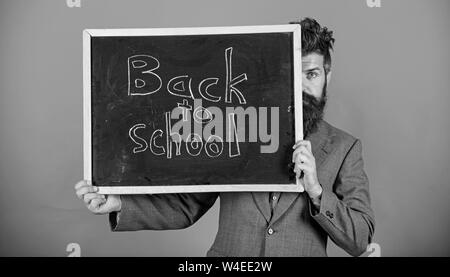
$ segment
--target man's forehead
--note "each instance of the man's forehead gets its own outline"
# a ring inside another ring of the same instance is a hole
[[[315,53],[312,53],[302,56],[302,68],[310,68],[319,67],[319,68],[323,67],[324,61],[324,56],[320,54]]]

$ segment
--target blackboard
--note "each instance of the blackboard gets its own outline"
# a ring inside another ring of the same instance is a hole
[[[293,105],[301,102],[301,53],[299,25],[273,25],[203,28],[149,29],[123,29],[85,30],[83,34],[84,86],[84,177],[100,188],[101,193],[120,194],[193,192],[220,191],[303,191],[292,170],[291,158],[293,142],[302,138],[302,107]]]

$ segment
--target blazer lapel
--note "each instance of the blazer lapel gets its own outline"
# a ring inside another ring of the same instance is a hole
[[[252,195],[257,207],[261,213],[264,217],[268,224],[269,220],[270,222],[271,210],[269,200],[269,196],[268,192],[252,192]]]
[[[319,174],[320,168],[322,164],[325,160],[328,154],[332,150],[331,143],[331,137],[326,127],[326,123],[322,122],[318,125],[318,131],[305,139],[310,141],[312,146],[312,151],[316,161],[317,174]],[[301,193],[295,193],[285,192],[281,193],[278,204],[276,206],[272,220],[273,223],[280,218],[294,202]],[[269,201],[266,196],[267,207],[269,216],[270,219],[270,210]]]

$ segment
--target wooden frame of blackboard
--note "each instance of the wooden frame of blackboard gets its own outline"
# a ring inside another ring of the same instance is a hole
[[[243,34],[260,33],[284,33],[291,32],[293,36],[294,98],[294,103],[302,103],[301,51],[301,28],[299,24],[288,24],[284,25],[233,26],[225,27],[172,28],[130,29],[87,29],[83,31],[83,126],[84,134],[83,138],[84,166],[84,179],[89,182],[92,182],[92,178],[91,107],[91,37],[150,36],[191,35]],[[272,191],[295,192],[303,192],[304,188],[299,178],[295,184],[272,184],[244,185],[240,184],[202,185],[196,185],[176,186],[172,185],[162,186],[99,186],[99,193],[104,194],[142,194],[175,193],[212,192],[243,191]],[[303,139],[303,121],[302,106],[295,108],[295,141]]]

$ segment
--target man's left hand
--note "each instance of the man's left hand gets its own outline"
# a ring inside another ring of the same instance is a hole
[[[294,171],[297,175],[297,178],[300,178],[301,172],[304,172],[303,177],[301,180],[304,186],[305,190],[312,199],[319,197],[322,193],[322,188],[318,180],[315,159],[313,155],[310,141],[305,140],[301,140],[296,143],[293,147],[294,151],[293,153],[292,160],[295,164]]]

